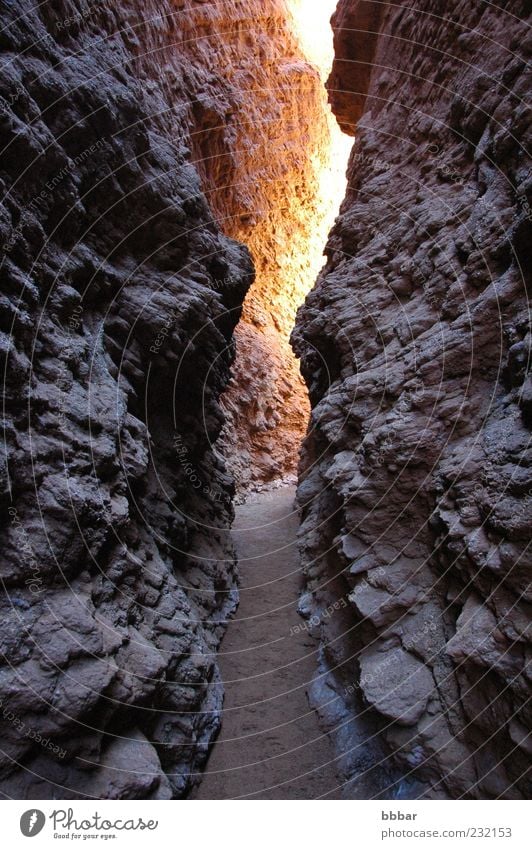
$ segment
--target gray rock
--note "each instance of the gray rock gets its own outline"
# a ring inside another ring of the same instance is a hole
[[[433,678],[428,668],[409,653],[399,648],[382,651],[377,648],[368,648],[362,652],[359,658],[360,668],[360,684],[366,698],[380,713],[402,725],[413,725],[424,715],[429,700],[435,689]]]
[[[57,2],[31,7],[17,1],[3,2],[1,48],[6,72],[0,81],[2,297],[0,347],[7,376],[4,387],[6,450],[0,466],[2,611],[0,670],[1,793],[17,798],[167,798],[185,795],[198,776],[220,721],[221,686],[213,699],[208,687],[216,677],[214,654],[237,597],[233,551],[229,538],[232,483],[214,449],[224,421],[219,400],[229,380],[234,328],[254,272],[248,250],[220,233],[189,153],[197,127],[194,104],[212,75],[192,50],[176,50],[185,20],[172,3],[89,4],[75,20],[79,4]],[[159,732],[159,721],[165,716],[182,723],[179,746]],[[155,24],[167,15],[165,28]]]
[[[530,329],[529,302],[532,232],[529,155],[532,128],[525,103],[531,81],[527,70],[529,7],[523,1],[507,6],[448,3],[444,25],[432,15],[428,1],[400,5],[341,0],[334,18],[336,58],[329,83],[331,104],[343,129],[357,137],[349,165],[349,190],[327,245],[327,264],[299,313],[292,339],[311,395],[313,428],[305,443],[299,499],[303,512],[300,543],[308,584],[318,610],[350,593],[350,621],[341,636],[322,623],[323,656],[340,694],[362,681],[353,659],[360,656],[366,677],[380,669],[387,655],[417,669],[411,676],[390,668],[398,698],[394,702],[383,682],[365,694],[389,747],[389,758],[431,785],[429,793],[480,798],[528,798],[530,757],[523,742],[532,726],[529,679],[531,575]],[[360,715],[344,696],[355,726]],[[400,729],[396,721],[403,716],[413,725]]]

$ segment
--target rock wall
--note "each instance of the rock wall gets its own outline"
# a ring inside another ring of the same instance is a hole
[[[328,243],[326,268],[300,312],[293,340],[311,396],[312,417],[298,497],[303,509],[301,545],[312,601],[306,600],[305,613],[315,610],[324,647],[320,709],[342,745],[344,778],[354,776],[357,723],[370,716],[405,778],[422,778],[433,796],[517,799],[530,794],[531,570],[531,459],[532,391],[529,309],[531,248],[530,109],[526,102],[531,44],[526,2],[472,3],[454,0],[442,6],[426,0],[397,4],[341,0],[334,20],[336,61],[329,83],[329,96],[343,128],[357,137],[349,165],[350,189]],[[400,783],[388,786],[389,795],[402,795]]]
[[[2,458],[0,720],[1,727],[0,794],[17,798],[171,798],[185,794],[218,728],[222,693],[214,655],[226,620],[236,601],[234,558],[227,531],[232,514],[232,483],[213,447],[224,423],[219,398],[227,384],[234,346],[231,336],[254,271],[247,250],[221,234],[201,189],[199,175],[191,163],[194,135],[203,131],[203,87],[212,84],[213,74],[199,68],[183,40],[191,35],[183,24],[187,3],[56,0],[32,5],[4,0],[2,10],[0,95],[2,296],[0,339],[4,366],[4,453]]]
[[[329,115],[324,87],[317,68],[305,60],[288,3],[283,0],[242,0],[232,3],[184,4],[188,43],[201,84],[192,77],[191,84],[198,93],[194,109],[198,128],[193,137],[193,149],[206,191],[223,231],[248,245],[255,262],[257,276],[245,302],[242,321],[237,328],[237,355],[231,383],[222,403],[228,421],[220,448],[241,492],[296,473],[300,443],[307,429],[309,411],[307,393],[289,342],[297,310],[312,285],[323,262],[323,248],[333,213],[333,197],[326,197],[321,175],[328,167],[331,142]]]

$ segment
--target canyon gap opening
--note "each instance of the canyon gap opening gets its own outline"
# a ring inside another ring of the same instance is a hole
[[[300,446],[307,431],[310,413],[309,398],[290,341],[298,309],[311,290],[325,261],[323,249],[347,189],[347,163],[353,139],[342,133],[328,103],[326,86],[334,58],[331,18],[337,0],[317,4],[311,0],[292,0],[267,4],[275,14],[265,21],[267,32],[261,33],[262,22],[255,22],[244,57],[239,49],[237,60],[244,63],[248,98],[234,119],[239,140],[233,148],[230,168],[223,169],[224,180],[212,161],[228,158],[222,144],[213,145],[219,128],[207,127],[201,137],[198,165],[204,172],[222,228],[251,249],[257,276],[249,291],[236,330],[236,355],[231,382],[221,401],[228,422],[216,447],[236,481],[238,506],[233,530],[240,575],[240,605],[220,648],[219,664],[226,695],[220,733],[194,799],[261,798],[337,798],[339,792],[334,753],[316,712],[309,706],[307,691],[318,670],[318,648],[298,608],[302,584],[297,538],[299,519],[293,504]],[[248,36],[246,20],[236,34],[240,45]],[[212,184],[214,172],[217,185],[229,186],[222,193]],[[262,34],[269,44],[261,55]]]
[[[248,246],[255,262],[256,278],[245,301],[242,317],[236,329],[236,356],[231,383],[221,400],[227,422],[217,446],[236,482],[238,501],[244,500],[246,493],[281,482],[295,483],[300,445],[307,429],[310,410],[306,388],[289,342],[298,308],[312,288],[324,261],[323,254],[327,237],[345,194],[347,161],[353,140],[341,131],[329,105],[325,85],[333,60],[333,33],[329,22],[336,5],[334,0],[317,5],[310,0],[277,1],[268,3],[264,19],[257,20],[246,14],[248,3],[241,4],[231,12],[237,15],[218,50],[231,53],[233,65],[228,82],[230,86],[245,85],[240,110],[230,112],[227,125],[220,127],[220,109],[211,114],[201,101],[197,107],[206,127],[196,137],[196,161],[220,224],[227,234]],[[233,137],[229,145],[223,135]]]

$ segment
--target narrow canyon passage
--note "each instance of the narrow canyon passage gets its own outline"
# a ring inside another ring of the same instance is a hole
[[[233,531],[239,559],[241,580],[239,609],[223,641],[219,661],[225,692],[222,727],[195,799],[298,799],[339,798],[331,744],[320,729],[316,715],[309,707],[306,690],[316,671],[317,644],[304,628],[304,622],[296,611],[302,584],[296,540],[299,519],[294,507],[295,490],[289,487],[255,497],[239,508]]]
[[[0,357],[3,367],[0,490],[0,799],[86,801],[148,802],[184,799],[526,800],[532,790],[532,344],[531,13],[529,0],[469,3],[410,0],[397,4],[374,0],[44,0],[0,0]],[[338,818],[324,820],[328,837],[311,841],[334,845]],[[241,822],[226,831],[234,847],[247,831]],[[179,810],[173,839],[187,839]],[[220,817],[204,824],[224,833]]]

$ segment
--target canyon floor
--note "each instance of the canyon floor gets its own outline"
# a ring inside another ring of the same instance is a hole
[[[238,509],[233,531],[239,560],[241,602],[235,618],[230,624],[222,645],[219,663],[226,691],[222,728],[209,760],[203,780],[195,799],[298,799],[339,798],[338,781],[334,766],[334,755],[328,737],[320,731],[316,714],[309,706],[306,690],[316,670],[317,645],[305,629],[296,609],[302,584],[297,546],[298,515],[294,508],[295,489],[287,487],[254,497]]]

